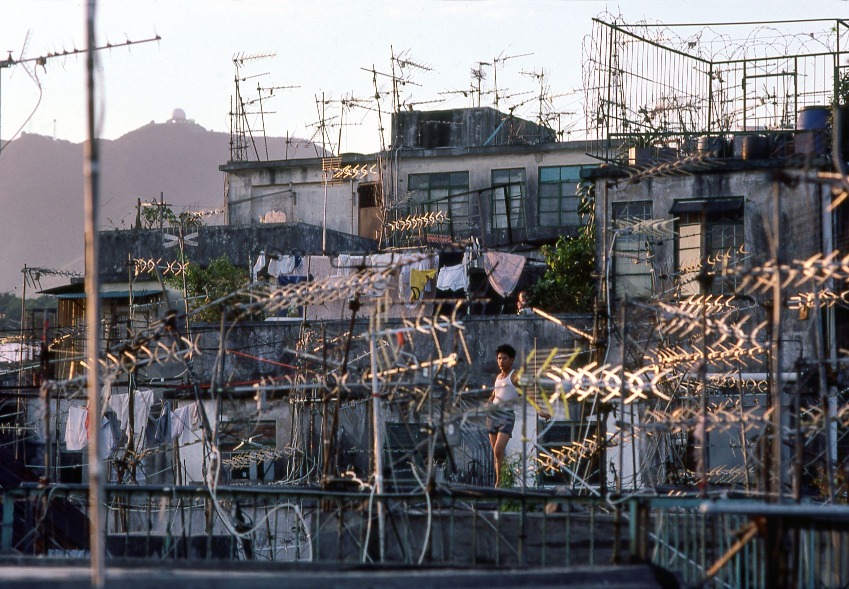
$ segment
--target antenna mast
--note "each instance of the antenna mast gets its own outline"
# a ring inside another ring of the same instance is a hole
[[[252,147],[257,160],[260,159],[254,138],[246,115],[258,113],[249,113],[245,108],[255,101],[244,102],[241,91],[241,82],[266,75],[267,73],[257,74],[246,76],[241,76],[241,68],[248,62],[275,57],[277,52],[247,55],[243,53],[235,54],[232,59],[235,70],[234,82],[235,86],[235,95],[231,100],[230,114],[231,120],[230,161],[248,161],[248,147]]]
[[[75,56],[85,53],[131,46],[161,40],[160,35],[140,40],[128,40],[118,43],[108,43],[88,49],[81,49],[65,50],[47,53],[33,58],[25,58],[24,56],[28,48],[30,40],[30,32],[28,31],[20,54],[20,58],[16,59],[11,56],[13,52],[9,51],[6,60],[0,60],[0,76],[4,68],[10,68],[16,65],[21,65],[36,84],[40,84],[34,72],[29,68],[29,64],[33,63],[37,66],[41,66],[46,70],[47,61],[61,57]],[[13,140],[19,131],[17,131],[8,139],[6,144]],[[0,138],[0,153],[5,146]],[[2,107],[2,94],[0,94],[0,107]]]

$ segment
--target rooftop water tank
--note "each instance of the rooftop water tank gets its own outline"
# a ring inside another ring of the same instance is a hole
[[[827,136],[830,130],[831,107],[823,105],[802,107],[797,116],[797,131],[795,139],[795,149],[796,153],[815,156],[824,154],[828,148]]]

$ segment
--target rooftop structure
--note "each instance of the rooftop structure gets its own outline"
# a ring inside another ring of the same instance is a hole
[[[601,141],[594,155],[604,160],[622,160],[630,147],[660,147],[673,150],[669,155],[686,155],[697,151],[699,137],[723,137],[775,131],[795,132],[808,126],[812,108],[846,103],[849,98],[849,25],[841,19],[782,22],[714,24],[630,24],[594,19],[591,41],[585,47],[584,74],[586,98],[585,107],[589,137]]]

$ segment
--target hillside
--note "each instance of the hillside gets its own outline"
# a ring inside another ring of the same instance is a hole
[[[23,134],[4,148],[0,158],[0,199],[4,212],[0,219],[0,231],[4,237],[4,246],[0,255],[0,291],[16,290],[20,296],[23,266],[42,267],[83,272],[84,225],[83,196],[83,145],[32,134]],[[144,201],[159,200],[161,193],[175,211],[221,209],[224,201],[224,178],[218,167],[229,159],[230,134],[209,131],[189,120],[173,120],[166,123],[150,123],[115,140],[101,142],[100,217],[101,229],[128,228],[135,222],[137,199]],[[315,147],[302,140],[289,141],[288,157],[316,157]],[[269,159],[284,159],[286,152],[286,139],[268,138]],[[41,280],[44,288],[67,282],[66,279]],[[265,145],[258,143],[260,154],[265,156]]]

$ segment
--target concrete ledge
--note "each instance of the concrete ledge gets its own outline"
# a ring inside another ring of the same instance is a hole
[[[287,589],[393,589],[414,587],[418,589],[478,588],[497,589],[526,588],[543,589],[561,587],[590,589],[616,587],[624,589],[672,589],[680,587],[671,576],[648,565],[636,565],[527,569],[489,567],[485,569],[394,567],[346,567],[313,565],[283,566],[270,563],[239,562],[237,566],[214,567],[197,562],[190,566],[175,566],[149,561],[142,564],[123,563],[107,567],[106,587],[118,589],[160,589],[164,587],[178,587],[182,589],[276,589],[284,585]],[[85,561],[75,565],[64,563],[48,566],[44,560],[30,559],[14,564],[0,562],[0,577],[4,589],[86,589],[91,587],[90,572]]]

